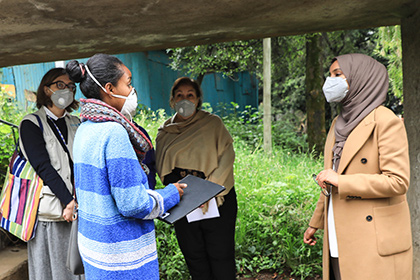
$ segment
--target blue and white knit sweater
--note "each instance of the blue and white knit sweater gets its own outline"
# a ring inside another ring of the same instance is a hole
[[[153,219],[161,215],[179,202],[179,193],[174,185],[169,185],[164,189],[153,191],[149,189],[146,175],[142,169],[139,163],[126,131],[123,126],[115,122],[108,122],[96,123],[87,120],[79,126],[74,141],[74,167],[76,192],[79,205],[79,232],[78,236],[79,248],[85,267],[86,279],[159,279],[159,270],[157,256],[154,225]]]

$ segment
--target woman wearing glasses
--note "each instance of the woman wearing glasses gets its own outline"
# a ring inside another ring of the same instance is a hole
[[[317,229],[324,229],[323,264],[323,279],[412,279],[412,247],[410,216],[406,195],[409,185],[409,164],[407,136],[403,122],[390,110],[382,106],[386,99],[388,88],[388,76],[385,66],[373,59],[363,54],[349,54],[335,57],[330,68],[330,75],[322,88],[328,102],[341,102],[342,109],[338,117],[333,122],[325,144],[324,157],[324,169],[314,178],[323,189],[308,228],[304,235],[304,243],[315,246],[316,240],[314,236]]]
[[[78,107],[78,103],[74,98],[76,88],[75,84],[71,81],[63,68],[55,68],[50,70],[44,75],[38,88],[36,105],[39,110],[24,117],[19,127],[20,139],[20,149],[37,173],[42,179],[44,184],[41,194],[38,216],[38,223],[35,234],[35,238],[28,242],[28,260],[29,276],[31,280],[46,279],[77,279],[81,277],[72,275],[65,267],[74,204],[73,193],[73,168],[72,155],[73,141],[76,130],[79,125],[79,118],[68,114]]]

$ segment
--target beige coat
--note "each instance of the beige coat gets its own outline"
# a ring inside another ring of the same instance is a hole
[[[408,144],[405,128],[402,121],[387,108],[380,106],[365,117],[349,136],[344,147],[338,171],[339,177],[338,188],[333,188],[332,196],[339,255],[339,262],[342,280],[412,280],[412,244],[410,216],[406,195],[409,185],[409,167]],[[324,229],[323,262],[323,280],[329,279],[329,249],[327,221],[328,200],[321,194],[310,223],[313,228]],[[327,137],[324,154],[325,156],[324,169],[332,168],[332,148],[335,141],[334,128],[335,120]]]

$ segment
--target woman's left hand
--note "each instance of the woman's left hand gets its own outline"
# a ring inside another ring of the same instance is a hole
[[[74,199],[64,208],[63,213],[63,218],[68,222],[70,222],[74,220],[73,217],[73,212],[75,205],[75,201]]]
[[[338,187],[338,180],[339,176],[338,173],[337,173],[331,169],[327,169],[322,171],[317,175],[316,180],[317,180],[320,187],[324,188],[326,184],[327,183],[332,185],[336,187]]]

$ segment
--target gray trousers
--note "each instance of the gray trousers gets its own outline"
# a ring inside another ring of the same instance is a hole
[[[35,238],[28,242],[28,258],[29,280],[77,280],[84,279],[84,277],[73,275],[66,267],[66,263],[70,232],[71,228],[71,223],[63,222],[44,222],[38,221],[38,225],[36,229]]]

